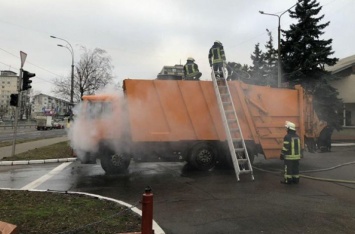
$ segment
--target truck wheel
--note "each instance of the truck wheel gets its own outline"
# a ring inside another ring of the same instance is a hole
[[[216,163],[217,154],[216,151],[210,144],[206,143],[200,143],[196,145],[191,149],[188,159],[188,162],[193,166],[199,170],[206,171],[211,169],[215,167]]]
[[[117,153],[110,149],[102,151],[100,159],[102,168],[104,169],[107,174],[117,174],[126,171],[130,163],[131,159],[131,157],[126,153],[122,153],[124,152]]]

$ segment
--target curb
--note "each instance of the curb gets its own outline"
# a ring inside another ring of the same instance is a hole
[[[53,159],[35,160],[30,160],[12,161],[0,161],[0,166],[8,166],[21,165],[38,164],[55,163],[72,162],[76,161],[78,159],[76,158],[59,158],[57,159]]]
[[[128,203],[122,201],[107,197],[99,195],[83,192],[65,191],[66,193],[71,194],[77,194],[84,195],[100,199],[111,201],[119,204],[125,206],[131,210],[135,213],[141,216],[142,216],[142,211],[139,209]],[[153,225],[154,233],[157,234],[165,234],[165,233],[161,227],[153,220]],[[31,189],[26,191],[30,191],[41,192],[60,193],[64,193],[60,191],[43,190]],[[21,189],[4,188],[0,188],[0,190],[14,190],[21,191]]]
[[[336,147],[341,146],[355,146],[355,143],[333,143],[330,145]]]

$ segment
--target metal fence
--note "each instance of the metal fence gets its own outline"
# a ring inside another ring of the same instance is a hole
[[[18,124],[17,128],[34,128],[38,125],[34,124]],[[14,125],[10,124],[0,124],[0,129],[14,129]]]

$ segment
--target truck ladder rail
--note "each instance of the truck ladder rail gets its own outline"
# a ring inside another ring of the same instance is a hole
[[[239,175],[242,174],[251,174],[252,180],[254,180],[253,171],[252,167],[247,150],[246,146],[235,109],[226,77],[226,73],[223,68],[223,78],[216,77],[214,69],[212,69],[211,75],[217,100],[225,131],[229,149],[237,179],[238,182],[240,180]],[[231,127],[229,126],[234,123],[237,127]],[[236,131],[240,135],[236,138],[235,136]],[[228,105],[230,108],[226,109]]]

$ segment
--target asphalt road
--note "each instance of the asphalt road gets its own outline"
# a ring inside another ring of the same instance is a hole
[[[284,185],[279,183],[281,176],[278,171],[283,167],[282,161],[276,160],[267,161],[260,157],[254,162],[258,170],[254,170],[255,181],[251,181],[250,176],[243,175],[238,183],[233,170],[218,168],[208,172],[203,172],[192,170],[183,163],[165,162],[153,163],[132,163],[127,173],[121,175],[111,176],[106,175],[99,164],[93,165],[83,165],[78,162],[72,163],[43,183],[36,184],[35,189],[65,190],[87,192],[109,197],[135,204],[140,200],[146,186],[150,186],[154,194],[154,219],[168,234],[233,233],[353,233],[355,229],[355,184],[348,183],[334,182],[302,178],[299,185]],[[355,181],[355,163],[344,165],[355,160],[355,147],[333,147],[333,152],[312,154],[307,153],[301,162],[300,168],[304,175],[315,177]],[[54,164],[36,165],[0,167],[0,187],[25,188],[35,180],[48,173],[58,165]],[[318,170],[313,173],[309,170]]]

